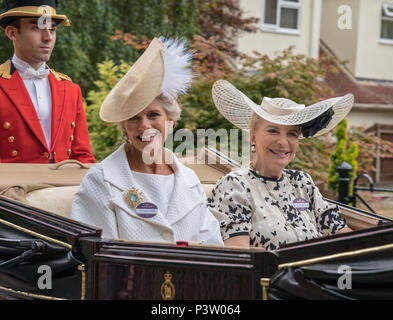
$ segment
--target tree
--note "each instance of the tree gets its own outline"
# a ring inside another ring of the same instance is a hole
[[[87,99],[89,103],[88,107],[86,110],[86,116],[89,130],[92,149],[92,152],[98,161],[103,159],[117,148],[122,142],[121,135],[116,125],[111,123],[104,123],[99,117],[99,110],[102,103],[110,91],[129,69],[130,65],[124,62],[117,66],[109,59],[98,65],[98,79],[94,83],[97,89],[89,91]]]
[[[389,141],[379,138],[372,132],[368,132],[366,126],[353,126],[348,129],[348,139],[350,144],[354,142],[358,145],[358,171],[364,173],[369,173],[377,171],[374,165],[376,157],[387,158],[393,158],[393,142]]]
[[[337,137],[336,147],[334,152],[331,156],[331,164],[329,169],[329,173],[327,187],[328,189],[338,191],[338,183],[339,175],[337,171],[337,167],[341,165],[345,161],[352,166],[353,170],[349,174],[350,179],[349,188],[349,195],[352,195],[353,185],[354,180],[357,174],[358,166],[357,162],[358,150],[358,146],[356,142],[352,142],[348,148],[348,142],[347,127],[348,125],[346,117],[337,125],[336,132],[336,139]]]
[[[213,0],[209,1],[203,0],[198,0],[199,13],[197,19],[200,29],[199,36],[200,36],[207,40],[215,39],[226,44],[226,49],[225,51],[235,58],[241,54],[237,51],[235,40],[241,32],[256,32],[257,28],[255,24],[260,20],[253,17],[244,17],[245,13],[240,7],[238,0]]]
[[[145,35],[150,38],[159,35],[181,35],[188,34],[194,30],[196,24],[191,14],[193,0],[181,1],[177,0],[176,14],[169,12],[175,9],[169,5],[175,0],[91,0],[87,1],[67,0],[60,0],[57,8],[57,12],[67,15],[71,22],[71,27],[58,27],[57,32],[57,43],[48,66],[70,76],[72,80],[80,85],[84,96],[86,92],[94,88],[94,81],[97,77],[97,65],[107,59],[114,61],[135,61],[140,53],[131,46],[125,46],[120,42],[110,40],[118,29],[138,35]],[[13,50],[11,40],[10,42],[3,32],[0,38],[0,61],[4,61],[12,56]],[[168,16],[175,16],[182,12],[182,18],[177,26],[168,23]],[[3,0],[0,4],[0,11],[5,12]]]

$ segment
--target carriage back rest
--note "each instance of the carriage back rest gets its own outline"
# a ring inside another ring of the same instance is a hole
[[[83,164],[73,160],[67,160],[60,163],[54,164],[31,164],[5,163],[0,165],[0,195],[2,195],[40,209],[47,211],[69,218],[71,212],[71,208],[74,196],[84,176],[93,164]],[[187,160],[196,164],[185,163],[185,165],[195,171],[201,181],[205,194],[209,195],[217,180],[228,170],[224,167],[217,167],[198,164],[194,161]]]
[[[70,218],[71,209],[74,196],[79,186],[67,186],[65,187],[53,187],[45,188],[33,191],[27,193],[24,203],[28,204],[33,207],[37,208],[57,214],[65,217]],[[204,190],[207,195],[209,194],[214,186],[214,184],[202,184]]]
[[[365,214],[362,213],[358,210],[357,210],[342,206],[340,206],[340,210],[342,214],[342,215],[345,219],[347,224],[351,229],[356,230],[370,228],[378,226],[382,221],[380,218]]]
[[[0,194],[7,197],[46,211],[48,211],[62,216],[69,217],[73,198],[76,191],[85,175],[93,164],[83,164],[75,160],[67,160],[60,163],[52,164],[35,164],[13,163],[5,163],[0,165]]]
[[[0,195],[13,199],[43,210],[48,211],[69,218],[72,204],[74,196],[84,176],[93,164],[81,164],[74,160],[69,160],[56,164],[0,164]],[[201,182],[206,195],[208,196],[219,178],[233,169],[227,166],[219,165],[198,164],[196,160],[192,161],[189,159],[180,159],[184,164],[195,171]],[[368,228],[377,226],[380,222],[379,218],[359,213],[359,211],[344,207],[340,207],[342,213],[347,222],[348,226],[355,230]]]

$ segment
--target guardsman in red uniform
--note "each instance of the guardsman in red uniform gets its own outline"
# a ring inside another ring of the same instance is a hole
[[[6,0],[6,7],[7,11],[0,15],[0,25],[14,45],[14,54],[12,58],[0,65],[0,162],[39,163],[58,162],[68,159],[75,159],[85,163],[96,161],[91,152],[88,131],[80,87],[67,76],[48,68],[46,64],[50,57],[56,41],[56,30],[58,23],[69,27],[69,22],[66,16],[57,14],[55,9],[57,0]]]

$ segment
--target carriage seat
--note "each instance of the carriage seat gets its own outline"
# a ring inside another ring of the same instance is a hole
[[[70,218],[71,209],[74,196],[79,186],[66,186],[62,187],[51,187],[35,190],[27,193],[26,198],[26,203],[33,207],[34,207],[53,213],[69,218]]]
[[[56,164],[9,164],[5,163],[0,165],[0,195],[10,198],[40,209],[68,218],[70,217],[72,203],[75,194],[84,176],[93,164],[82,164],[74,160],[67,160]],[[216,182],[221,176],[225,174],[228,168],[215,166],[211,166],[204,164],[184,164],[194,170],[198,176],[207,195],[209,195]],[[373,227],[378,225],[381,221],[376,217],[371,217],[350,208],[341,207],[341,212],[346,219],[349,226],[354,230]]]
[[[0,169],[0,194],[7,197],[46,211],[68,218],[70,217],[71,209],[74,196],[84,176],[93,164],[83,164],[75,160],[68,160],[54,164],[20,164],[16,163],[8,164],[1,164]],[[185,164],[195,171],[201,180],[206,196],[210,193],[216,181],[223,173],[202,164]]]

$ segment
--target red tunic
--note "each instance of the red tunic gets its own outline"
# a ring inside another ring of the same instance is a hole
[[[52,70],[48,77],[51,89],[52,105],[51,150],[48,149],[43,131],[33,103],[23,82],[17,70],[12,67],[10,59],[0,67],[0,162],[37,163],[49,163],[50,153],[55,163],[68,159],[74,159],[86,163],[96,162],[91,152],[89,137],[84,108],[83,106],[80,87],[74,83],[66,76]]]

